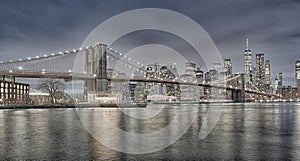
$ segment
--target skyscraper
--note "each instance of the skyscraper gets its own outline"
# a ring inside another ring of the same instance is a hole
[[[256,54],[256,86],[257,86],[259,90],[265,90],[265,73],[264,58],[264,54],[262,53],[258,54]]]
[[[283,79],[283,75],[280,71],[280,73],[278,73],[277,77],[278,83],[277,90],[277,94],[282,95],[282,91],[283,83],[282,84]]]
[[[189,75],[191,75],[195,77],[196,75],[195,70],[196,72],[196,64],[192,62],[186,62],[185,65],[186,72],[185,73]]]
[[[274,84],[274,94],[278,94],[278,82],[279,82],[276,74]]]
[[[222,69],[222,64],[220,63],[213,63],[213,69],[217,71],[217,72],[221,72],[223,68]]]
[[[297,60],[295,64],[295,74],[296,84],[297,88],[300,88],[300,60]]]
[[[248,39],[246,39],[246,48],[244,54],[244,71],[247,78],[251,77],[250,76],[250,73],[252,69],[252,56],[251,49],[250,51],[248,44],[249,46]]]
[[[266,60],[265,63],[265,81],[266,89],[265,87],[266,91],[267,92],[271,92],[271,82],[270,67],[270,60]]]
[[[197,67],[196,72],[195,70],[197,80],[199,84],[201,82],[202,84],[203,80],[204,75],[203,77],[204,74],[200,67]]]
[[[232,74],[232,63],[230,58],[225,58],[224,61],[224,65],[225,71],[227,75],[227,76]]]

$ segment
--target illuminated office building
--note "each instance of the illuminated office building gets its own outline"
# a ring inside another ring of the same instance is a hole
[[[296,84],[297,88],[300,88],[300,60],[297,60],[295,64],[295,74]]]
[[[265,73],[264,58],[264,54],[262,53],[258,54],[256,54],[256,87],[260,90],[264,91],[265,89]]]
[[[225,71],[227,75],[228,76],[232,74],[232,64],[231,59],[227,58],[224,60],[224,65]]]

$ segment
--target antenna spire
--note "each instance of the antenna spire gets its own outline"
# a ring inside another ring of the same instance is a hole
[[[247,37],[246,42],[246,48],[248,51],[249,47],[249,41]]]

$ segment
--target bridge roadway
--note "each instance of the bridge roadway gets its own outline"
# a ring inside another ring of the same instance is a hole
[[[69,72],[58,72],[38,71],[16,70],[0,70],[0,75],[10,76],[22,78],[46,78],[63,79],[67,81],[70,80],[85,80],[104,79],[90,74],[75,73]],[[224,81],[223,85],[222,83],[215,84],[213,83],[202,83],[184,82],[180,82],[176,80],[164,79],[147,78],[135,77],[116,77],[112,78],[107,78],[109,81],[120,82],[130,81],[135,82],[148,82],[163,83],[174,84],[187,85],[200,86],[213,88],[230,90],[233,91],[240,91],[243,89],[241,89],[226,85]],[[245,92],[264,96],[273,97],[277,97],[279,96],[273,94],[257,91],[246,89],[245,88]]]

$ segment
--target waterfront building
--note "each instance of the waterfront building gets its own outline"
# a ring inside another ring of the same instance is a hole
[[[277,75],[275,76],[274,85],[274,89],[273,93],[276,94],[278,93],[278,83],[279,83]]]
[[[232,74],[232,63],[230,58],[225,58],[224,61],[224,66],[227,77],[228,76]]]
[[[0,78],[0,103],[9,104],[25,104],[29,102],[29,84],[19,83],[15,82],[15,79],[10,77],[2,76]]]
[[[265,63],[265,88],[266,92],[270,93],[271,91],[271,82],[270,67],[270,60],[266,60]]]
[[[278,81],[277,94],[282,95],[283,81],[283,73],[279,72],[277,76]]]
[[[201,69],[201,67],[197,67],[196,72],[196,78],[198,83],[203,83],[204,79],[204,73]],[[204,87],[202,86],[198,86],[199,90],[200,99],[201,98],[205,97],[204,96]]]
[[[221,72],[223,70],[222,65],[221,63],[213,63],[213,69],[217,71],[217,72]]]
[[[255,84],[256,84],[256,69],[254,66],[250,72],[249,78],[247,79],[249,79],[250,83]],[[247,77],[246,76],[246,78],[247,78]]]
[[[295,64],[295,72],[296,86],[298,88],[300,88],[300,60],[297,60]]]
[[[195,70],[196,72],[196,64],[192,62],[186,62],[185,65],[185,74],[190,75],[195,77],[196,75]]]
[[[160,74],[160,66],[158,62],[155,62],[154,65],[154,78],[159,78]]]
[[[198,83],[202,83],[204,79],[204,74],[200,67],[197,67],[196,72],[195,70],[196,76]]]
[[[264,91],[265,89],[265,73],[264,58],[264,54],[262,53],[258,54],[256,54],[256,78],[255,83],[256,81],[256,87],[260,90]]]
[[[49,93],[44,92],[42,91],[34,90],[30,90],[29,94],[29,98],[30,98],[32,104],[38,105],[43,104],[51,103],[51,99]]]
[[[298,98],[298,93],[297,93],[298,91],[296,87],[288,86],[284,86],[280,89],[282,89],[282,97],[285,98]]]

